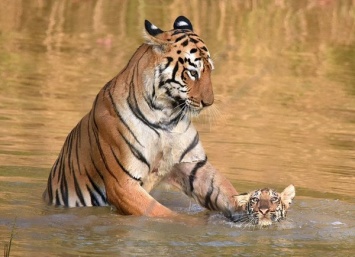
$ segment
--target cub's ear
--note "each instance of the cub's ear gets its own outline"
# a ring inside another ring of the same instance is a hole
[[[179,16],[179,18],[178,16],[174,23],[174,29],[187,29],[193,31],[193,27],[190,21],[190,20],[183,16]]]
[[[234,196],[234,198],[237,202],[237,206],[240,207],[246,205],[246,204],[249,200],[250,198],[250,194],[248,193],[244,193],[246,194],[242,194]]]
[[[290,185],[284,189],[284,190],[281,194],[281,201],[285,204],[286,208],[289,208],[289,206],[292,202],[292,201],[295,196],[295,188],[292,184]]]

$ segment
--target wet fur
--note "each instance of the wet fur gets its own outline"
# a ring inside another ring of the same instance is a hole
[[[247,224],[262,226],[269,226],[274,222],[278,222],[286,218],[287,211],[289,208],[295,196],[295,189],[293,185],[288,185],[281,194],[272,189],[266,188],[253,191],[249,193],[236,196],[236,199],[238,203],[238,207],[241,212],[235,216],[235,221],[239,222],[243,222]]]

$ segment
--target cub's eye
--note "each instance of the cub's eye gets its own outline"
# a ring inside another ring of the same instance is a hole
[[[198,72],[195,70],[190,70],[189,72],[191,76],[195,78],[196,81],[198,78]]]
[[[278,202],[279,200],[279,198],[277,197],[273,197],[269,200],[271,200],[271,202]]]
[[[258,198],[254,197],[250,199],[252,203],[256,203],[260,200]]]

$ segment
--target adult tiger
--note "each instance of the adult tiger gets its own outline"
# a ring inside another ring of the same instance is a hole
[[[101,89],[96,98],[90,111],[69,134],[59,155],[51,170],[44,198],[49,204],[69,206],[101,206],[110,204],[116,207],[119,213],[136,215],[159,216],[175,215],[174,212],[157,202],[148,192],[163,179],[173,185],[208,209],[221,211],[229,218],[236,210],[236,204],[233,196],[238,194],[229,181],[208,162],[197,132],[191,122],[191,114],[196,115],[205,107],[211,105],[214,99],[210,76],[213,66],[208,49],[200,37],[193,32],[192,24],[186,17],[180,16],[174,21],[174,29],[165,32],[145,20],[146,42],[138,48],[124,69]]]

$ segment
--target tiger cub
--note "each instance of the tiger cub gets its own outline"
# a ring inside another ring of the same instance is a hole
[[[252,192],[235,196],[238,203],[238,207],[242,212],[242,214],[239,213],[235,215],[233,220],[237,222],[244,222],[249,224],[261,226],[261,227],[270,225],[274,222],[278,222],[286,218],[287,211],[289,208],[295,196],[295,188],[292,184],[284,189],[282,193],[279,193],[272,189],[266,188],[252,191]]]

